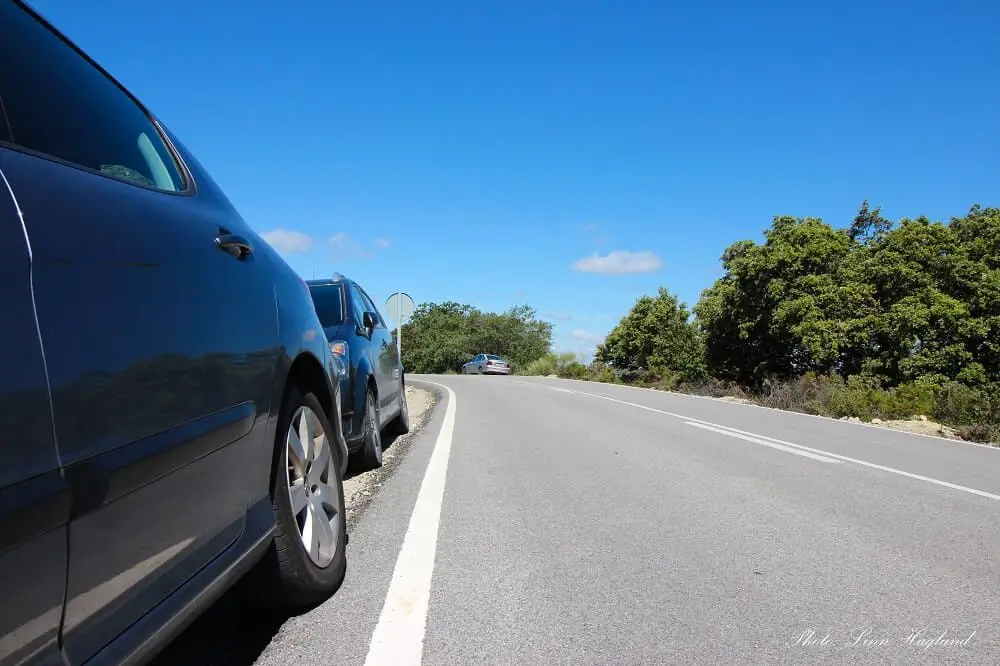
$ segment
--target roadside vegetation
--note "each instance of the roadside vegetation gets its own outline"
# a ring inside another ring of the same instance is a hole
[[[515,307],[503,313],[483,312],[471,306],[452,302],[422,304],[417,307],[409,322],[403,326],[402,359],[407,372],[422,373],[451,373],[459,371],[462,365],[480,353],[498,354],[508,359],[515,368],[526,365],[548,353],[552,345],[552,325],[537,318],[535,310],[527,305]]]
[[[980,442],[1000,441],[1000,209],[975,206],[966,215],[942,224],[923,217],[890,222],[865,202],[849,225],[839,229],[817,218],[775,217],[760,243],[746,240],[731,244],[722,255],[723,276],[704,292],[691,310],[666,288],[640,298],[596,350],[593,362],[585,364],[573,354],[554,355],[538,336],[530,349],[517,347],[515,334],[503,339],[515,344],[499,352],[511,356],[517,374],[544,375],[635,385],[752,402],[767,406],[832,417],[883,421],[925,419],[947,425],[949,434]]]

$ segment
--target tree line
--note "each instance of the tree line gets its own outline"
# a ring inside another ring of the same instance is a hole
[[[775,217],[760,243],[746,240],[731,244],[720,257],[725,274],[703,293],[691,312],[668,291],[641,298],[597,350],[597,362],[612,366],[626,380],[742,393],[775,402],[778,406],[837,417],[904,418],[923,413],[960,428],[967,438],[994,441],[1000,432],[1000,210],[973,206],[967,215],[942,223],[922,217],[891,222],[865,202],[851,223],[838,229],[818,218]]]
[[[737,395],[775,406],[831,416],[892,419],[924,414],[955,427],[968,439],[995,441],[1000,433],[1000,209],[973,206],[966,215],[941,223],[924,217],[891,221],[864,201],[854,219],[840,228],[814,217],[775,216],[760,242],[744,240],[731,244],[721,255],[723,273],[691,309],[666,288],[640,298],[597,348],[594,361],[587,366],[573,355],[551,353],[551,325],[536,318],[534,310],[526,305],[498,315],[455,303],[424,304],[404,330],[404,361],[409,372],[442,372],[456,370],[475,353],[489,351],[510,357],[517,372],[631,383],[702,393]]]
[[[444,373],[458,371],[464,363],[480,353],[498,354],[508,359],[515,368],[524,366],[548,353],[552,345],[552,324],[539,319],[534,309],[527,305],[514,307],[503,313],[484,312],[472,306],[455,302],[423,303],[417,307],[409,321],[402,328],[402,361],[407,372],[426,373]]]

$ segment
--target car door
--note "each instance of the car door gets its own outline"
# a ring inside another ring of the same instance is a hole
[[[485,355],[479,354],[474,358],[475,370],[478,373],[482,373],[484,369],[485,363]]]
[[[0,2],[0,95],[12,138],[1,163],[21,210],[31,248],[35,305],[52,394],[55,439],[73,496],[62,644],[71,662],[79,664],[124,631],[231,544],[241,532],[251,494],[246,466],[261,457],[269,386],[279,353],[273,283],[264,263],[242,249],[255,238],[189,154],[179,160],[180,146],[169,140],[140,105],[90,61],[16,3]]]
[[[69,488],[62,476],[54,439],[44,359],[36,323],[31,290],[31,255],[24,230],[0,165],[0,316],[3,321],[4,344],[0,346],[0,455],[0,625],[0,663],[61,663],[58,641],[65,589],[67,558],[66,536],[70,502]],[[0,127],[0,143],[5,132]],[[0,147],[0,164],[4,148]]]
[[[392,404],[389,374],[390,370],[386,361],[385,337],[382,333],[384,326],[379,320],[377,311],[373,309],[370,301],[358,284],[352,282],[352,293],[354,300],[361,312],[372,312],[376,318],[376,326],[371,330],[367,352],[378,390],[378,399],[380,416],[383,422],[387,418],[386,407]]]
[[[361,288],[364,299],[369,310],[375,314],[377,322],[377,330],[379,337],[379,363],[383,368],[384,380],[386,384],[386,393],[383,413],[387,418],[391,418],[397,409],[400,389],[398,354],[392,334],[382,314],[369,295]]]

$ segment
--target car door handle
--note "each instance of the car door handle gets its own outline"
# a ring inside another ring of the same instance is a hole
[[[224,233],[216,237],[215,242],[216,246],[238,259],[243,260],[253,252],[253,248],[249,241],[240,235]]]

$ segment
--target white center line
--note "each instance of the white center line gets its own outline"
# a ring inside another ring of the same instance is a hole
[[[704,421],[679,414],[613,398],[609,396],[548,386],[544,384],[519,380],[514,380],[526,384],[530,384],[538,387],[579,394],[681,419],[694,425],[695,423],[726,431],[759,439],[842,461],[851,463],[908,478],[997,501],[1000,501],[1000,495],[968,487],[942,480],[834,453],[736,429],[729,427]]]
[[[383,608],[372,637],[365,666],[417,666],[421,665],[426,623],[446,477],[455,423],[456,399],[454,391],[446,386],[435,383],[447,393],[448,401],[441,429],[425,473],[399,554]]]
[[[766,446],[790,453],[817,460],[823,462],[840,464],[839,460],[813,453],[790,446],[764,440],[760,438],[739,433],[734,431],[697,422],[689,421],[685,421],[685,424],[691,426]]]

